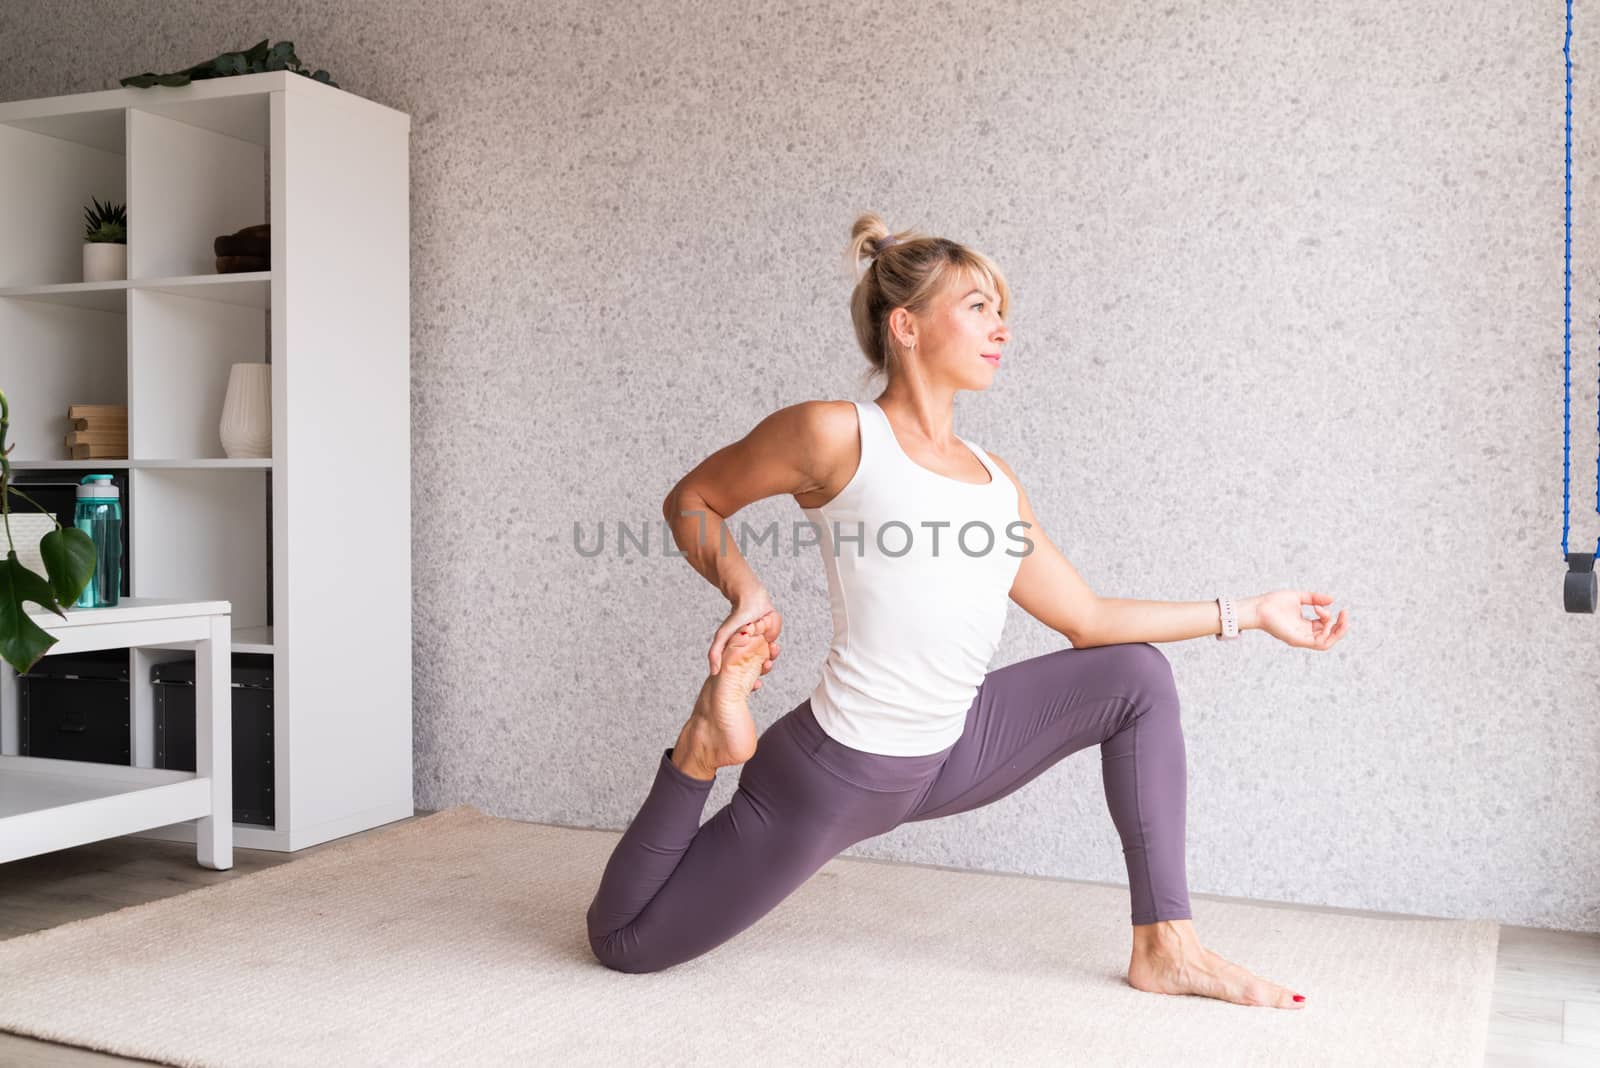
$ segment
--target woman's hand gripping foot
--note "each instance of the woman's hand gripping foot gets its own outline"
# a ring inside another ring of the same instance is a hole
[[[706,678],[692,711],[680,734],[671,756],[672,762],[691,777],[712,780],[718,767],[746,762],[754,755],[757,743],[756,727],[748,706],[748,698],[768,656],[768,642],[759,624],[747,624],[730,637],[722,652],[720,670]]]

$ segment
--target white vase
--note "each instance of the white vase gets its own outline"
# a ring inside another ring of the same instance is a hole
[[[229,458],[271,458],[271,364],[262,362],[232,364],[219,427],[222,447]]]
[[[88,282],[101,282],[126,279],[126,244],[111,242],[85,242],[83,246],[83,281]]]

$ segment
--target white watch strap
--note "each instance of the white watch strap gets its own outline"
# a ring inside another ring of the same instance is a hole
[[[1221,618],[1222,628],[1221,632],[1216,636],[1218,640],[1231,640],[1239,638],[1239,631],[1237,614],[1233,601],[1229,598],[1225,596],[1217,598]]]

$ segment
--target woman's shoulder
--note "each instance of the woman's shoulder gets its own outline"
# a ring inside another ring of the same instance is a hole
[[[803,420],[808,440],[816,451],[831,461],[829,465],[848,459],[853,462],[858,446],[858,414],[856,402],[848,400],[820,399],[802,402],[806,409]]]
[[[844,400],[806,400],[783,406],[762,419],[758,425],[767,440],[795,448],[810,456],[823,456],[830,461],[846,453],[854,454],[858,438],[858,419],[855,402]]]
[[[841,414],[852,417],[858,403],[850,400],[824,399],[814,399],[800,402],[796,407],[800,407],[821,417],[829,415],[836,417]]]
[[[781,410],[795,428],[804,432],[809,439],[825,443],[837,440],[853,443],[857,440],[857,426],[858,418],[856,402],[845,400],[817,399],[798,402]]]
[[[811,507],[833,499],[841,488],[854,481],[854,473],[859,469],[861,454],[859,422],[855,401],[822,399],[800,402],[783,410],[789,415],[794,448],[798,450],[798,466],[813,478],[812,493],[797,495],[802,507]]]

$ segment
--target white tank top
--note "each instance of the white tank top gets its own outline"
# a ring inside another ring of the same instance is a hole
[[[988,484],[970,483],[940,475],[913,461],[899,446],[885,412],[874,402],[856,402],[861,454],[857,470],[843,489],[825,505],[801,510],[817,529],[831,602],[834,635],[810,702],[818,726],[837,742],[862,751],[890,755],[926,755],[948,748],[961,737],[967,712],[996,649],[1004,624],[1009,590],[1026,549],[1016,487],[980,447],[961,437],[991,475]]]

